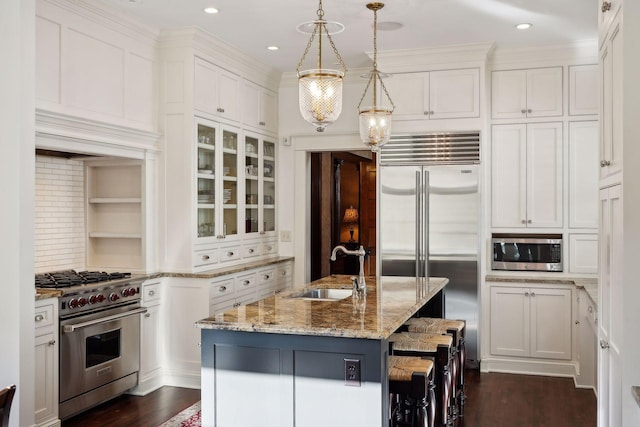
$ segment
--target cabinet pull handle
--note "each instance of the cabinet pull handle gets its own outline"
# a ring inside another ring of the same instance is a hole
[[[429,111],[424,111],[424,115],[429,115]]]
[[[525,109],[521,109],[521,113],[524,114],[526,114],[527,110]]]
[[[148,318],[152,315],[151,314],[147,312],[148,313],[145,313],[144,317],[147,318]]]
[[[530,220],[527,220],[527,223],[530,224],[532,223],[532,220],[528,219]]]
[[[226,286],[220,286],[219,288],[219,292],[225,292],[227,290]]]
[[[430,115],[434,115],[434,111],[432,110],[430,110],[429,113]]]
[[[234,256],[234,252],[232,251],[228,251],[227,254],[228,257],[232,257]]]
[[[250,281],[248,280],[244,280],[243,282],[243,286],[248,286],[250,283]]]
[[[524,296],[525,294],[525,297],[527,297],[529,296],[529,292],[525,292]]]
[[[217,112],[224,113],[225,111],[225,109],[220,107],[218,107],[217,110]]]
[[[599,342],[601,348],[604,349],[608,349],[609,347],[609,343],[603,340],[600,340],[600,344]]]
[[[287,272],[286,274],[286,271],[282,271],[281,274],[282,276],[286,276]]]
[[[264,126],[267,124],[263,121],[260,121],[259,124],[260,126]]]
[[[203,261],[206,261],[210,259],[210,256],[208,255],[203,255],[202,258]]]
[[[154,296],[155,294],[155,290],[150,290],[148,293],[149,296]]]
[[[269,280],[270,276],[265,274],[264,277],[263,275],[264,280]]]
[[[251,254],[255,253],[254,252],[254,249],[252,248],[251,248],[247,251]]]
[[[274,248],[270,245],[267,246],[267,251],[272,251],[273,249]]]
[[[575,323],[576,325],[581,323],[580,322],[579,320],[575,320]]]
[[[611,165],[611,162],[607,160],[603,160],[600,162],[600,166],[602,167],[606,167]]]
[[[236,308],[241,306],[241,303],[239,302],[237,302],[233,304],[233,307]]]
[[[56,344],[56,341],[54,340],[50,340],[48,343],[49,346],[52,346]]]
[[[593,312],[593,308],[592,306],[588,306],[588,309],[587,309],[589,313],[592,313]]]
[[[532,109],[527,109],[527,113],[532,113]]]
[[[264,235],[267,233],[264,231],[260,231],[259,235],[260,233],[260,235]]]
[[[44,320],[44,316],[40,314],[39,314],[35,316],[35,322],[40,322]]]
[[[216,238],[219,239],[223,239],[227,236],[221,235],[217,235]]]
[[[605,1],[604,0],[601,7],[601,11],[604,13],[605,13],[610,10],[612,5],[611,2]]]
[[[526,224],[526,220],[524,219],[522,220],[521,221],[522,224]]]
[[[535,297],[536,296],[535,292],[531,292],[531,297]]]

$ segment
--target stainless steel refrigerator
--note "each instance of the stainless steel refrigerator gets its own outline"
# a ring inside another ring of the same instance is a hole
[[[444,291],[444,317],[466,320],[467,366],[478,367],[478,334],[479,312],[478,288],[480,205],[478,186],[479,136],[477,132],[452,134],[418,135],[395,137],[382,149],[379,157],[378,180],[378,231],[379,273],[388,276],[416,276],[447,277],[450,281]]]

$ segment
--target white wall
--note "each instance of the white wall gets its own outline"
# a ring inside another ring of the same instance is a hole
[[[15,383],[18,387],[11,413],[10,426],[19,427],[34,425],[34,299],[33,276],[33,212],[34,180],[34,25],[35,11],[34,0],[1,0],[0,5],[0,51],[3,57],[0,69],[0,159],[0,181],[2,185],[2,205],[0,209],[0,234],[2,241],[0,248],[0,265],[3,275],[0,288],[3,304],[0,314],[0,340],[2,347],[0,354],[0,387]]]
[[[69,269],[84,269],[86,264],[85,259],[85,223],[84,200],[84,165],[83,161],[56,157],[36,156],[35,209],[35,273],[41,273]]]

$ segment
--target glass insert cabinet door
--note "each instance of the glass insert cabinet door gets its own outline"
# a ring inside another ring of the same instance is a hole
[[[261,194],[259,180],[259,169],[260,171],[259,154],[260,142],[258,138],[251,136],[245,136],[245,163],[244,167],[245,185],[245,233],[259,233],[259,199]]]
[[[196,224],[197,238],[214,238],[218,239],[236,236],[239,231],[238,199],[239,195],[238,180],[238,131],[224,127],[219,124],[199,118],[196,124],[197,164],[197,217]]]
[[[262,172],[262,179],[263,189],[262,193],[263,211],[263,217],[262,219],[264,232],[274,232],[276,216],[275,212],[276,200],[276,193],[275,189],[276,185],[276,147],[274,142],[263,140],[263,163],[261,168]]]

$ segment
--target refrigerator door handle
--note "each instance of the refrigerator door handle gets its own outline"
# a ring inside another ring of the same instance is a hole
[[[423,171],[422,187],[422,196],[423,200],[422,204],[423,214],[421,222],[421,234],[423,241],[422,255],[423,259],[423,269],[422,273],[425,278],[428,278],[429,274],[428,268],[429,258],[429,186],[429,171]]]
[[[421,210],[422,204],[421,200],[422,192],[422,179],[420,171],[416,171],[415,176],[416,181],[415,188],[416,189],[415,196],[416,207],[415,208],[416,212],[415,213],[416,218],[415,222],[416,226],[415,247],[416,251],[415,262],[415,268],[416,278],[420,276],[420,268],[421,258],[420,260],[422,238],[421,240],[422,233],[421,226],[422,220],[421,222],[422,215]]]

